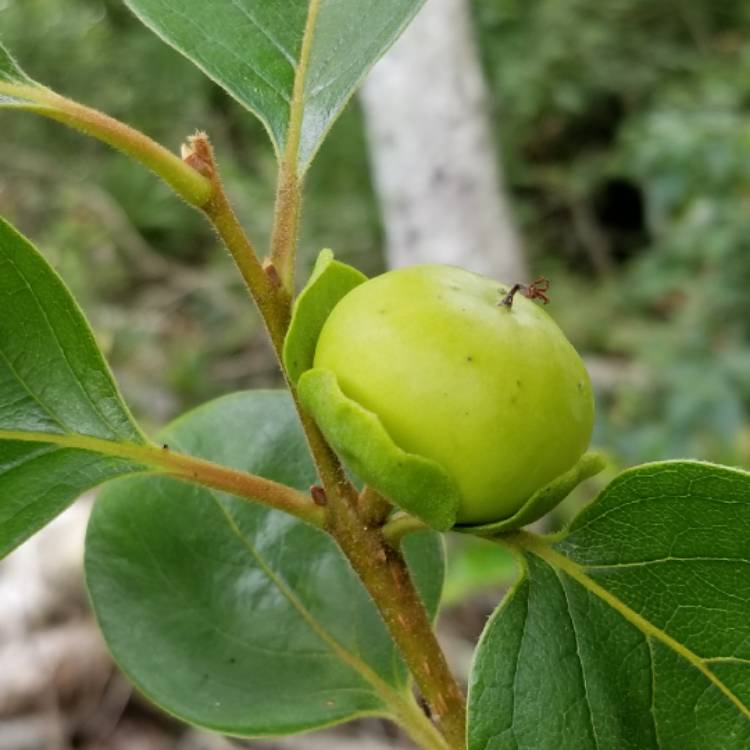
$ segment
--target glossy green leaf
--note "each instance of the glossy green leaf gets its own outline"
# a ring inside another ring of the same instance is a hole
[[[325,135],[370,67],[393,42],[420,8],[424,0],[231,0],[126,0],[127,4],[146,25],[191,60],[238,101],[256,114],[266,126],[278,155],[284,154],[291,140],[294,151],[292,161],[302,173],[313,157]]]
[[[750,747],[750,475],[742,471],[696,462],[677,461],[642,466],[621,474],[573,523],[568,531],[549,540],[520,532],[508,539],[522,553],[527,572],[488,623],[475,656],[469,699],[469,750],[498,750],[528,748],[539,750],[740,750]]]
[[[96,616],[115,659],[138,688],[167,711],[191,723],[235,735],[277,735],[323,726],[366,714],[388,714],[409,697],[407,676],[373,603],[336,546],[326,534],[287,515],[216,492],[162,478],[128,478],[109,485],[100,495],[89,526],[86,556],[87,581]],[[175,423],[163,436],[172,447],[304,489],[317,480],[289,395],[279,392],[239,393],[208,404]],[[442,583],[442,549],[437,535],[423,534],[410,541],[409,556],[417,584],[430,611],[435,613]]]
[[[110,477],[144,469],[128,450],[147,443],[126,409],[83,315],[60,278],[31,244],[7,223],[0,220],[0,401],[0,558],[53,518],[83,492]]]
[[[543,517],[558,505],[581,483],[602,471],[607,464],[603,455],[593,452],[585,453],[572,468],[537,491],[521,506],[517,512],[508,518],[490,523],[472,526],[466,525],[456,527],[456,530],[481,536],[493,537],[505,532],[525,526]]]
[[[325,249],[320,252],[309,280],[295,301],[291,322],[285,339],[283,354],[285,368],[292,382],[296,383],[303,372],[312,367],[317,340],[324,323],[337,302],[352,289],[367,280],[366,276],[353,267],[335,260],[331,250]]]
[[[460,497],[456,484],[443,468],[433,460],[404,451],[391,438],[378,416],[345,395],[341,389],[333,372],[320,368],[314,368],[303,373],[298,382],[299,397],[304,407],[313,417],[326,438],[348,467],[365,483],[371,486],[401,508],[437,530],[448,530],[454,525]]]

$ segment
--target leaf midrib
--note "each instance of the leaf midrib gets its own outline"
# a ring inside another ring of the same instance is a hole
[[[289,117],[284,154],[284,161],[286,169],[292,174],[297,173],[301,140],[302,125],[305,106],[305,89],[315,27],[322,0],[309,0],[308,12],[300,48],[299,60],[296,66],[289,113]]]
[[[616,611],[626,620],[646,636],[658,641],[676,653],[707,678],[740,712],[745,718],[750,719],[750,708],[716,675],[707,666],[703,659],[631,608],[609,591],[585,574],[584,568],[551,548],[542,538],[527,532],[519,532],[508,538],[508,542],[517,544],[527,551],[532,553],[553,567],[564,572]]]
[[[90,452],[113,457],[133,459],[150,464],[158,464],[155,459],[159,449],[154,444],[142,444],[126,441],[118,441],[95,437],[77,433],[46,433],[17,430],[6,430],[0,429],[0,441],[11,441],[45,443],[73,449],[85,450]],[[158,462],[159,466],[164,462]]]

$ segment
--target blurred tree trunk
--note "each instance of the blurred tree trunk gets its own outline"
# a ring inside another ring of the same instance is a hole
[[[394,267],[423,262],[440,262],[462,266],[508,282],[521,281],[527,277],[526,266],[505,193],[486,106],[487,92],[473,35],[468,0],[429,0],[400,40],[375,67],[365,83],[361,96],[365,114],[375,182],[383,213],[386,236],[388,265]]]

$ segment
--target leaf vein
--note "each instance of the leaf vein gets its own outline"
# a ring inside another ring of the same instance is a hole
[[[208,37],[213,44],[220,47],[241,64],[243,68],[249,69],[254,76],[268,86],[274,94],[287,104],[290,104],[290,99],[287,93],[280,89],[275,82],[265,76],[260,68],[252,63],[247,59],[243,57],[230,46],[225,43],[220,37],[211,36]],[[206,38],[205,29],[188,14],[178,9],[178,6],[170,6],[174,14],[182,18],[199,31],[201,38]],[[198,56],[197,52],[193,52],[194,55]]]
[[[269,30],[260,23],[255,16],[252,15],[249,8],[241,4],[239,0],[231,0],[232,5],[238,9],[242,15],[246,17],[251,24],[260,31],[260,32],[290,64],[293,70],[297,62],[294,57]]]
[[[687,563],[692,562],[725,562],[738,563],[746,565],[750,565],[750,560],[739,558],[702,556],[690,557],[667,556],[665,557],[648,560],[627,562],[623,563],[585,564],[581,567],[588,571],[595,571],[612,569],[646,567],[652,565],[656,565],[671,562]]]
[[[24,283],[47,325],[56,343],[61,355],[75,382],[86,400],[91,406],[94,412],[111,431],[112,435],[119,436],[119,432],[96,404],[92,396],[84,386],[74,368],[66,350],[63,346],[56,329],[53,325],[42,302],[32,284],[10,255],[5,251],[6,260],[13,268],[19,279]]]
[[[700,672],[737,708],[744,717],[750,720],[750,708],[705,664],[703,659],[631,608],[609,591],[588,576],[582,567],[568,558],[547,546],[545,542],[529,533],[519,532],[515,537],[516,541],[529,551],[555,568],[559,568],[615,610],[625,619],[645,634],[657,640],[676,653]]]
[[[334,654],[348,665],[372,686],[380,698],[387,704],[395,705],[399,703],[400,696],[365,663],[338,641],[312,614],[302,603],[293,592],[277,575],[268,565],[255,547],[239,527],[234,517],[227,509],[213,491],[212,496],[225,517],[230,528],[260,568],[308,625],[328,646]]]
[[[0,356],[6,364],[18,383],[34,402],[36,402],[60,429],[64,433],[69,433],[68,429],[58,415],[42,401],[40,397],[32,390],[24,378],[21,377],[3,349],[0,347]]]
[[[593,710],[591,705],[588,686],[580,646],[579,638],[567,590],[565,585],[557,568],[552,568],[558,580],[561,588],[572,630],[575,643],[577,660],[579,664],[586,705],[596,750],[599,750],[600,744],[598,735],[594,720]]]

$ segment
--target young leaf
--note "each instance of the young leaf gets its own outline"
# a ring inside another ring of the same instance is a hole
[[[565,534],[549,540],[521,532],[508,539],[522,554],[527,572],[488,623],[475,657],[469,697],[469,750],[532,747],[542,750],[600,750],[610,748],[641,750],[742,750],[750,745],[750,474],[737,470],[696,462],[678,461],[643,466],[623,473],[575,521]]]
[[[406,673],[373,603],[334,542],[325,533],[281,513],[216,492],[160,478],[128,478],[109,485],[98,498],[88,531],[86,558],[87,581],[96,616],[115,659],[138,688],[167,711],[191,723],[234,735],[277,735],[324,726],[361,715],[398,713],[411,701]],[[290,397],[282,392],[238,393],[212,402],[176,422],[163,436],[170,446],[307,490],[317,479]],[[420,534],[409,540],[408,554],[414,576],[429,611],[435,613],[442,583],[442,548],[436,535]]]
[[[234,0],[126,0],[127,4],[146,25],[191,60],[238,101],[256,114],[268,130],[278,155],[285,155],[300,174],[304,172],[327,132],[370,67],[394,41],[423,4],[423,0]]]
[[[8,224],[0,219],[0,402],[0,558],[6,554],[68,506],[80,493],[109,478],[144,468],[130,449],[147,443],[129,414],[83,315],[63,283],[35,248]]]

